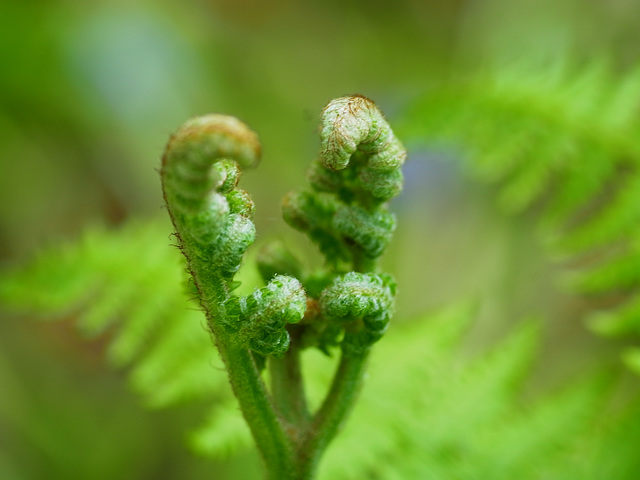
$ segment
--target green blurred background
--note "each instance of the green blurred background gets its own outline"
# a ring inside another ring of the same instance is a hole
[[[417,97],[435,85],[464,76],[473,68],[501,59],[606,56],[620,70],[637,63],[640,53],[640,3],[633,0],[533,1],[486,0],[306,1],[209,0],[193,1],[1,1],[0,8],[0,260],[5,267],[21,262],[42,247],[77,237],[89,223],[116,227],[127,220],[164,216],[157,167],[167,136],[189,116],[218,111],[240,117],[261,135],[264,156],[258,173],[248,172],[242,182],[257,204],[257,227],[260,237],[283,236],[295,243],[300,237],[286,229],[279,213],[279,198],[303,182],[304,169],[318,149],[317,128],[319,111],[333,97],[358,92],[375,100],[394,126]],[[110,371],[102,359],[103,342],[80,339],[70,322],[43,325],[25,317],[0,312],[0,479],[93,479],[254,478],[259,465],[252,454],[224,463],[193,457],[183,443],[185,431],[195,420],[192,410],[147,411],[127,388],[124,373]],[[398,322],[465,297],[479,300],[482,313],[468,340],[470,352],[481,348],[520,319],[538,316],[548,322],[538,382],[552,385],[594,363],[616,358],[614,344],[587,334],[578,319],[582,300],[562,294],[552,280],[558,267],[545,258],[538,240],[531,233],[531,216],[508,217],[497,211],[491,189],[467,179],[450,153],[410,148],[405,194],[393,206],[400,217],[398,235],[384,261],[400,283]]]

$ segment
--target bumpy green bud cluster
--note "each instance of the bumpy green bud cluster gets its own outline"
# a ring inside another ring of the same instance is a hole
[[[196,244],[190,250],[219,270],[223,277],[231,279],[238,269],[245,251],[255,240],[255,228],[252,221],[254,209],[253,202],[247,193],[237,187],[240,176],[240,167],[251,167],[258,164],[261,150],[257,135],[241,122],[233,117],[221,115],[208,115],[195,118],[185,123],[169,141],[163,160],[161,172],[165,199],[179,237],[183,244]]]
[[[283,218],[289,225],[298,230],[306,233],[314,241],[329,263],[335,264],[340,261],[347,262],[350,258],[350,253],[348,247],[343,241],[334,227],[333,220],[341,205],[335,198],[308,191],[293,191],[284,197],[282,205]]]
[[[396,224],[393,214],[389,212],[385,203],[401,191],[403,179],[401,168],[406,158],[406,151],[394,135],[386,120],[372,101],[362,96],[357,95],[336,99],[329,103],[322,113],[321,150],[319,158],[313,162],[308,172],[309,180],[312,190],[290,193],[283,202],[283,214],[286,222],[295,229],[306,233],[318,245],[330,264],[363,258],[372,261],[383,253],[391,238]]]
[[[381,201],[389,200],[397,195],[402,189],[402,175],[400,168],[406,159],[406,151],[402,145],[395,137],[386,120],[373,101],[363,96],[355,95],[336,99],[329,103],[322,113],[321,148],[320,162],[330,171],[337,172],[344,170],[352,161],[353,154],[360,153],[356,167],[356,185]]]
[[[230,297],[226,304],[227,315],[224,327],[230,332],[235,334],[236,341],[245,343],[251,350],[262,355],[269,355],[280,356],[289,348],[290,338],[285,325],[301,322],[306,310],[306,297],[303,287],[297,279],[281,275],[276,275],[267,286],[256,290],[251,295],[244,297]]]
[[[396,224],[396,220],[394,215],[385,209],[379,208],[371,212],[357,205],[345,206],[340,207],[333,218],[333,229],[340,234],[342,238],[350,241],[359,246],[366,255],[371,258],[377,258],[382,254],[392,237]]]
[[[364,274],[355,272],[351,272],[337,278],[322,293],[319,300],[321,311],[326,318],[332,321],[350,325],[345,327],[347,334],[343,342],[343,350],[352,353],[360,353],[381,338],[387,328],[393,310],[395,287],[395,282],[387,275]]]
[[[237,187],[240,177],[240,166],[251,167],[259,163],[260,147],[256,134],[236,118],[219,115],[209,115],[190,120],[182,126],[168,143],[161,170],[165,198],[183,251],[186,255],[203,303],[209,313],[210,321],[235,334],[235,342],[243,344],[258,354],[281,356],[287,349],[290,342],[286,324],[300,322],[306,310],[306,297],[304,289],[298,280],[289,276],[275,275],[267,286],[242,299],[230,294],[237,284],[232,281],[245,252],[255,239],[255,227],[253,223],[254,205],[248,193]]]
[[[270,244],[258,254],[258,268],[268,285],[246,297],[239,298],[230,294],[238,284],[232,281],[244,254],[255,239],[254,206],[250,196],[237,186],[242,168],[257,166],[261,148],[256,134],[236,118],[220,115],[209,115],[188,120],[170,140],[162,164],[163,191],[180,244],[187,258],[203,303],[209,312],[209,318],[235,334],[238,341],[259,354],[283,355],[290,341],[286,325],[301,322],[308,301],[317,310],[306,316],[298,332],[306,345],[314,345],[326,351],[329,346],[338,344],[348,322],[349,341],[367,347],[381,336],[387,324],[392,306],[393,288],[381,276],[353,273],[334,277],[350,270],[364,272],[374,269],[375,260],[385,251],[397,223],[385,204],[402,189],[401,168],[407,154],[373,101],[358,95],[332,100],[322,112],[321,152],[308,171],[311,189],[289,193],[283,201],[283,217],[291,226],[308,234],[319,247],[331,269],[313,274],[305,273],[300,264],[281,244]],[[305,283],[306,291],[297,278]]]
[[[184,254],[210,328],[228,371],[231,385],[269,471],[269,478],[310,478],[324,449],[336,434],[354,400],[362,380],[370,346],[384,335],[394,306],[395,284],[387,274],[376,274],[376,261],[388,245],[397,222],[385,204],[402,190],[402,167],[406,152],[373,102],[359,95],[335,99],[322,111],[321,154],[308,171],[311,188],[286,195],[283,205],[284,221],[310,236],[327,259],[325,267],[310,272],[280,243],[267,244],[258,255],[257,265],[267,285],[242,298],[233,293],[239,284],[233,278],[255,237],[254,206],[248,193],[237,187],[241,168],[257,166],[261,149],[256,134],[236,118],[220,115],[208,115],[190,120],[170,139],[163,159],[161,173],[164,196],[175,229],[178,245]],[[326,397],[315,413],[309,411],[304,392],[300,353],[306,347],[315,347],[330,355],[333,347],[341,347],[340,363]],[[268,390],[261,373],[268,365],[272,387]]]

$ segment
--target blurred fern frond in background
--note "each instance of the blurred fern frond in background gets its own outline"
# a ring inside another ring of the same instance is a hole
[[[207,398],[226,388],[226,377],[212,366],[217,362],[196,301],[190,303],[186,290],[186,279],[177,250],[170,248],[166,225],[162,222],[151,221],[146,223],[133,223],[117,231],[95,228],[87,230],[79,242],[45,250],[24,269],[3,277],[0,286],[0,297],[5,305],[42,315],[46,320],[76,318],[78,327],[87,337],[109,335],[108,358],[116,366],[131,366],[131,383],[150,406],[162,407],[203,396]]]
[[[492,479],[585,478],[583,472],[602,472],[590,478],[633,479],[640,466],[635,454],[618,458],[618,453],[640,434],[640,409],[629,407],[629,413],[611,406],[611,376],[595,373],[557,393],[525,401],[521,390],[537,352],[538,329],[532,324],[522,326],[484,355],[471,359],[459,348],[474,316],[474,310],[464,305],[396,326],[372,359],[370,378],[351,422],[329,451],[321,478],[344,479],[369,478],[399,479],[410,478]],[[78,243],[44,251],[24,269],[5,273],[0,280],[0,301],[19,311],[39,311],[45,319],[76,317],[79,328],[89,336],[108,335],[108,357],[116,366],[129,366],[133,385],[151,406],[162,407],[188,400],[207,400],[211,412],[191,436],[191,445],[202,454],[224,457],[251,446],[251,440],[212,348],[211,340],[185,286],[178,252],[170,247],[163,222],[131,224],[115,232],[91,228]],[[312,380],[307,386],[312,400],[319,401],[333,370],[330,358],[311,351],[304,362]]]
[[[371,371],[370,383],[366,386],[361,403],[354,415],[353,423],[336,442],[327,459],[324,478],[351,479],[369,478],[392,479],[513,479],[565,478],[569,479],[604,478],[635,478],[639,464],[634,458],[619,458],[616,452],[639,433],[637,408],[630,407],[627,413],[610,409],[611,379],[604,375],[593,374],[558,391],[533,399],[523,399],[522,388],[538,353],[538,328],[533,324],[522,325],[487,352],[475,358],[469,358],[461,352],[460,344],[474,317],[473,310],[465,306],[459,306],[401,326],[375,356]]]
[[[468,75],[466,80],[447,83],[433,89],[417,103],[405,120],[405,135],[426,146],[441,145],[462,150],[466,169],[478,178],[497,185],[497,201],[504,210],[514,214],[533,208],[539,216],[539,228],[554,257],[578,265],[569,279],[570,286],[587,297],[597,299],[597,306],[588,313],[589,325],[597,332],[607,335],[640,334],[640,298],[634,293],[640,285],[640,127],[640,66],[624,74],[615,73],[606,61],[593,61],[580,67],[564,59],[541,66],[513,64],[490,68]],[[632,349],[623,354],[629,366],[640,372],[640,349]]]

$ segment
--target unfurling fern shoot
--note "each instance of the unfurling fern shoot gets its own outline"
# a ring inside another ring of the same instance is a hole
[[[169,141],[162,163],[161,174],[165,201],[210,329],[227,368],[231,385],[264,461],[269,479],[310,479],[314,476],[320,457],[350,411],[362,381],[369,349],[385,332],[393,310],[395,284],[390,275],[377,272],[377,261],[390,241],[395,225],[395,216],[387,209],[387,202],[401,191],[405,150],[374,103],[360,95],[339,98],[329,103],[321,115],[321,153],[309,169],[310,188],[288,194],[283,201],[283,217],[290,226],[308,235],[327,259],[323,269],[312,274],[279,243],[267,244],[258,256],[258,267],[267,285],[244,297],[236,296],[234,277],[246,251],[255,239],[254,208],[250,195],[237,187],[241,169],[257,166],[261,148],[256,134],[234,117],[210,115],[188,120]],[[299,353],[306,348],[317,348],[330,355],[333,349],[340,349],[339,365],[325,398],[316,412],[309,411],[303,385]],[[262,374],[268,367],[271,383],[267,387]]]

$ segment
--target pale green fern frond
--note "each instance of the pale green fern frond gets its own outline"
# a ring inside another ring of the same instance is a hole
[[[454,330],[467,325],[473,313],[465,308],[458,308],[397,328],[373,359],[372,374],[350,424],[328,452],[321,479],[402,479],[406,478],[468,480],[482,479],[492,480],[556,478],[579,479],[592,477],[581,475],[586,461],[580,454],[589,449],[608,455],[609,430],[620,429],[626,420],[603,412],[610,392],[600,376],[594,376],[556,393],[531,401],[523,401],[521,391],[536,349],[538,331],[530,325],[520,328],[486,354],[476,359],[462,359],[458,342],[443,339],[443,327]],[[620,465],[600,467],[603,474],[600,478],[611,478],[607,473],[624,469],[638,473],[634,461],[621,458]],[[618,477],[631,480],[633,475]]]
[[[521,386],[537,348],[537,328],[526,324],[486,354],[472,359],[460,352],[462,340],[474,317],[473,309],[463,305],[416,321],[394,326],[372,358],[371,373],[353,418],[329,450],[321,478],[342,479],[378,478],[383,479],[477,479],[478,475],[489,480],[553,478],[583,478],[574,474],[581,466],[580,447],[594,451],[605,465],[598,466],[603,473],[624,471],[638,472],[634,462],[606,466],[612,458],[604,442],[640,433],[640,422],[601,422],[597,415],[608,394],[597,379],[570,387],[566,391],[529,405],[520,399]],[[3,303],[21,311],[38,310],[49,317],[66,318],[84,310],[85,314],[78,317],[85,332],[112,334],[110,352],[118,351],[114,345],[124,345],[125,354],[110,353],[115,363],[130,365],[133,384],[152,406],[164,406],[188,399],[212,399],[206,418],[190,437],[193,449],[208,456],[225,457],[252,446],[250,434],[238,411],[218,359],[211,355],[211,339],[202,325],[201,314],[176,280],[184,274],[175,250],[168,247],[166,236],[154,234],[163,229],[159,224],[129,225],[113,233],[94,228],[78,244],[44,252],[24,270],[3,275],[0,285]],[[313,349],[302,359],[311,403],[319,403],[332,375],[332,360]],[[600,423],[612,423],[610,428],[591,436]],[[117,308],[110,306],[106,295],[116,295]],[[624,480],[634,478],[630,475],[616,477]],[[542,467],[538,458],[548,459]]]
[[[230,395],[224,372],[214,366],[220,363],[213,349],[210,336],[203,324],[202,315],[196,302],[190,301],[185,287],[183,263],[176,248],[170,247],[166,224],[155,221],[128,225],[116,231],[99,228],[89,229],[77,243],[45,250],[26,266],[14,272],[5,272],[0,279],[0,301],[11,309],[39,314],[46,320],[76,318],[79,329],[90,337],[105,334],[111,336],[107,353],[110,361],[117,366],[130,366],[132,384],[150,406],[161,407],[187,400]]]
[[[580,266],[570,283],[583,294],[615,296],[617,305],[603,314],[599,312],[589,321],[596,331],[612,335],[640,331],[640,305],[630,298],[640,286],[640,257],[638,246],[640,239],[640,190],[640,67],[624,75],[616,74],[603,60],[577,67],[565,61],[536,68],[520,64],[486,69],[469,75],[465,81],[453,82],[433,90],[417,104],[408,119],[405,136],[431,146],[442,142],[463,149],[468,168],[480,178],[495,183],[498,188],[498,202],[507,212],[520,212],[535,205],[540,213],[540,225],[554,255],[571,259]]]
[[[191,434],[190,441],[192,448],[197,452],[206,456],[225,458],[242,450],[249,450],[252,446],[252,440],[250,432],[240,413],[235,398],[229,400],[211,410],[203,425]]]
[[[601,415],[610,393],[601,376],[594,376],[554,394],[529,402],[522,400],[521,391],[537,349],[538,329],[532,325],[524,325],[486,354],[474,359],[466,358],[460,351],[460,343],[474,316],[472,309],[462,305],[392,329],[385,344],[372,359],[371,372],[351,421],[329,450],[319,478],[336,479],[404,479],[408,478],[470,480],[481,478],[492,480],[555,478],[582,479],[588,468],[596,468],[595,460],[586,467],[582,451],[597,452],[600,459],[614,455],[607,447],[613,433],[625,430],[629,436],[628,417],[619,418],[608,413]],[[237,417],[237,408],[232,401],[213,411],[207,421],[192,437],[192,444],[199,453],[224,457],[251,446],[250,432]],[[312,403],[318,402],[331,377],[330,359],[312,350],[304,359],[305,371],[312,380],[307,387]],[[625,470],[638,473],[631,456],[613,465],[598,467],[603,474]],[[640,435],[640,424],[632,431]],[[619,479],[635,478],[630,474]]]
[[[469,152],[471,169],[483,177],[504,182],[500,197],[503,207],[513,211],[523,210],[543,194],[549,194],[558,221],[566,220],[583,201],[598,192],[615,172],[615,166],[637,162],[640,158],[640,147],[637,142],[639,127],[637,115],[640,102],[640,68],[621,81],[599,62],[579,69],[573,69],[565,64],[548,68],[530,68],[520,65],[491,69],[472,75],[469,81],[449,84],[434,90],[417,105],[407,122],[407,128],[414,138],[449,140]]]

